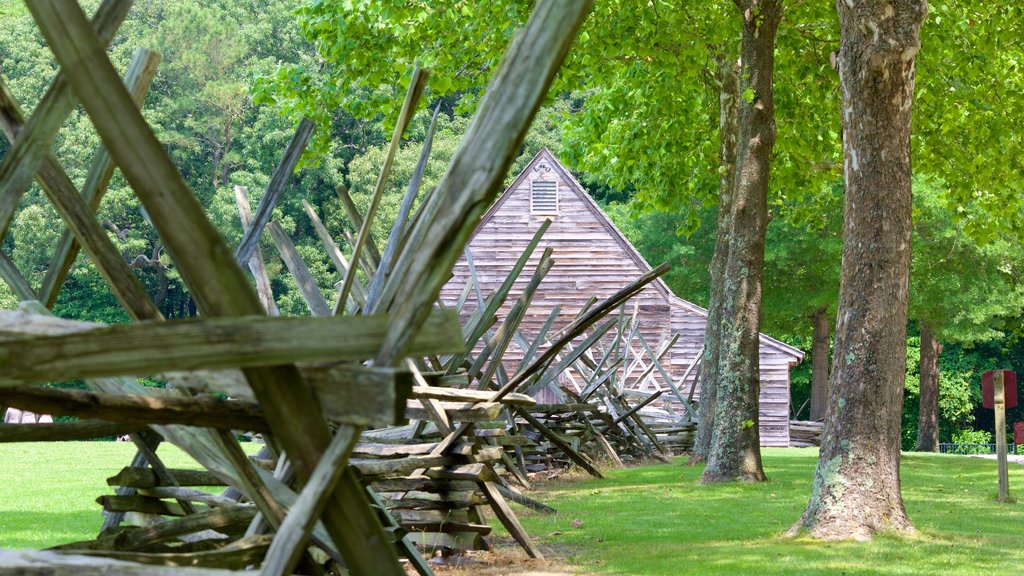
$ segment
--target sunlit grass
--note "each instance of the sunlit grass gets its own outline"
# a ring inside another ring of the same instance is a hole
[[[54,443],[0,444],[0,548],[41,548],[95,537],[103,522],[100,506],[95,501],[100,495],[113,494],[113,488],[107,486],[105,480],[129,464],[135,453],[135,446],[129,442],[68,442]],[[157,452],[167,466],[173,468],[202,468],[186,454],[172,445],[164,443]]]
[[[593,572],[635,574],[750,574],[767,575],[826,574],[869,575],[1024,573],[1024,509],[1021,505],[995,503],[996,463],[956,456],[909,454],[904,456],[902,478],[907,509],[919,532],[917,537],[878,536],[871,543],[823,543],[806,538],[788,539],[780,536],[801,514],[808,498],[816,456],[816,450],[765,450],[764,460],[769,482],[757,485],[734,484],[704,487],[696,483],[702,469],[678,463],[608,471],[608,479],[549,484],[533,495],[559,509],[559,515],[548,517],[521,511],[523,523],[542,545],[554,546],[569,554],[569,561]],[[1024,490],[1024,468],[1011,468],[1011,486]]]
[[[882,536],[869,543],[821,543],[807,538],[787,539],[779,535],[800,516],[807,499],[816,458],[815,450],[765,450],[764,460],[769,482],[758,485],[737,484],[706,486],[696,484],[702,469],[677,463],[607,471],[607,479],[549,483],[532,495],[560,510],[556,516],[544,516],[516,508],[525,527],[541,545],[549,547],[582,570],[596,573],[631,574],[886,575],[964,574],[1024,574],[1024,504],[995,503],[996,462],[956,456],[905,454],[902,491],[919,536],[908,538]],[[102,522],[96,496],[113,493],[104,480],[129,463],[135,448],[129,443],[80,443],[0,445],[0,548],[39,548],[94,537]],[[167,445],[159,450],[168,466],[199,468],[185,454]],[[1024,467],[1010,467],[1011,492],[1024,493]]]

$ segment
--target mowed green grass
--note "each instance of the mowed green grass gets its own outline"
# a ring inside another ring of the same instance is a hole
[[[763,451],[768,483],[755,485],[739,484],[704,486],[697,484],[703,467],[688,467],[682,458],[672,465],[655,465],[608,471],[606,480],[549,483],[533,495],[559,510],[553,517],[521,510],[522,523],[541,545],[546,545],[583,570],[597,573],[636,574],[879,575],[939,575],[1024,574],[1024,504],[996,503],[996,463],[992,461],[935,454],[904,454],[902,470],[903,493],[908,511],[920,534],[913,537],[880,536],[869,542],[822,543],[806,537],[790,539],[781,534],[797,520],[806,505],[817,455],[816,449],[770,449]],[[1024,467],[1010,464],[1010,486],[1024,496]]]
[[[544,516],[516,507],[524,526],[541,545],[585,573],[613,574],[900,575],[1024,574],[1024,504],[995,503],[996,462],[955,456],[904,454],[903,491],[909,512],[920,533],[914,537],[881,536],[868,543],[822,543],[807,538],[789,539],[780,536],[800,515],[807,499],[816,458],[815,450],[766,450],[764,454],[768,484],[705,486],[696,484],[702,468],[676,463],[607,471],[608,479],[548,483],[532,494],[560,510],[556,516]],[[0,548],[39,548],[94,537],[102,522],[95,497],[112,491],[104,480],[129,462],[135,450],[130,443],[80,443],[0,445]],[[170,467],[199,467],[180,451],[167,445],[159,452]],[[1024,495],[1024,467],[1010,465],[1011,490]]]
[[[101,508],[94,500],[101,495],[113,493],[113,488],[107,486],[105,480],[129,464],[135,453],[135,446],[129,442],[64,442],[52,443],[0,444],[0,548],[42,548],[95,537],[102,524]],[[202,468],[194,460],[172,445],[164,443],[158,452],[165,464],[172,468]]]

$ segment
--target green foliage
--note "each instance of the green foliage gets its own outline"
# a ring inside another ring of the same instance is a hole
[[[927,22],[921,32],[922,50],[917,59],[917,83],[913,140],[914,165],[942,179],[950,187],[944,206],[962,223],[967,234],[982,240],[1007,231],[1019,238],[1024,232],[1024,211],[1021,206],[1021,183],[1024,179],[1024,125],[1018,111],[1024,108],[1024,51],[1019,41],[1024,34],[1024,8],[1014,2],[974,2],[961,0],[931,3]]]
[[[955,443],[970,444],[988,444],[992,442],[992,433],[985,431],[968,429],[956,431],[951,438],[951,442]]]
[[[613,188],[636,190],[637,208],[677,212],[682,220],[677,227],[693,231],[699,220],[698,210],[714,201],[718,184],[718,92],[715,79],[719,63],[735,57],[741,15],[731,3],[721,2],[682,8],[660,3],[598,2],[580,32],[554,86],[553,93],[573,92],[573,110],[563,118],[562,158],[571,166],[588,172],[592,182]],[[318,119],[339,106],[359,118],[384,117],[388,125],[398,114],[396,93],[415,62],[432,71],[428,97],[464,96],[459,102],[467,109],[475,103],[474,95],[485,85],[514,29],[525,22],[530,4],[519,2],[459,3],[453,6],[426,2],[352,0],[344,2],[310,2],[298,11],[301,30],[323,64],[304,62],[283,65],[257,82],[258,101],[273,102],[293,117],[302,114]],[[794,106],[781,108],[778,166],[786,168],[776,186],[783,201],[815,188],[824,171],[809,169],[814,165],[839,165],[837,115],[824,113],[826,104],[839,102],[826,62],[838,29],[830,11],[813,3],[792,8],[799,27],[780,35],[779,60],[789,65],[779,70],[788,80],[779,82],[779,100]]]
[[[256,105],[249,93],[253,77],[269,73],[280,64],[298,63],[309,54],[292,19],[296,0],[217,0],[210,2],[187,1],[170,3],[158,2],[141,3],[133,8],[109,52],[114,65],[123,69],[138,46],[156,49],[162,57],[143,112],[212,220],[233,245],[238,242],[241,232],[232,186],[248,186],[255,207],[295,127],[274,109]],[[329,157],[295,175],[276,218],[291,232],[325,291],[336,281],[300,206],[303,198],[318,206],[334,197],[333,188],[342,179],[351,158],[384,139],[378,126],[340,114],[327,119],[318,132],[334,137]],[[120,175],[116,173],[100,209],[99,219],[167,317],[194,315],[194,303],[136,198]],[[55,73],[55,63],[26,10],[0,11],[0,24],[6,32],[0,38],[0,73],[29,113]],[[25,197],[4,247],[33,284],[40,282],[61,229],[52,208],[35,185]],[[126,321],[115,299],[83,255],[74,265],[55,309],[63,316],[107,322]],[[54,150],[76,185],[82,185],[98,141],[89,119],[77,110],[63,127]],[[261,245],[274,288],[286,302],[299,302],[288,311],[304,314],[302,301],[288,292],[296,289],[266,237]],[[0,288],[0,302],[7,306],[9,290]],[[86,8],[89,12],[99,3],[92,0]],[[8,149],[0,143],[0,156]]]
[[[988,209],[975,200],[958,206],[959,218],[947,209],[953,194],[942,182],[918,177],[914,189],[914,226],[910,299],[911,317],[926,321],[935,328],[942,341],[974,342],[1003,336],[1002,327],[1024,309],[1024,283],[1018,281],[1024,269],[1024,253],[1021,242],[1011,229],[991,229],[978,238],[979,230],[969,223],[974,220],[987,218]]]

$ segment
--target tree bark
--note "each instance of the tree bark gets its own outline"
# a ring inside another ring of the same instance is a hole
[[[919,371],[920,375],[919,418],[916,451],[937,452],[939,448],[938,421],[939,413],[939,376],[938,363],[942,348],[932,327],[928,322],[922,320],[919,324],[921,338]]]
[[[782,14],[781,0],[736,1],[743,18],[740,66],[741,86],[745,86],[740,99],[739,133],[736,152],[736,183],[732,206],[728,257],[724,274],[715,417],[707,463],[701,482],[707,483],[736,480],[762,481],[766,479],[761,465],[759,433],[759,344],[765,237],[767,222],[767,197],[771,155],[776,136],[773,95],[773,80],[775,37]]]
[[[842,92],[845,193],[844,242],[835,347],[823,439],[808,507],[790,533],[807,529],[813,537],[828,539],[868,539],[876,530],[913,531],[900,494],[900,431],[906,359],[905,351],[911,235],[910,133],[915,75],[915,57],[920,48],[919,33],[927,12],[927,0],[837,0],[842,39],[837,63]]]
[[[812,373],[810,403],[810,421],[821,421],[825,419],[829,374],[830,322],[827,313],[827,305],[823,305],[811,315],[813,329],[811,359],[812,357]]]
[[[720,96],[720,144],[719,155],[721,171],[716,240],[715,248],[710,268],[710,295],[705,333],[703,362],[698,376],[700,383],[700,396],[698,410],[698,426],[691,463],[695,463],[706,459],[711,442],[716,403],[715,402],[718,380],[719,340],[725,267],[728,257],[730,229],[730,217],[735,180],[736,145],[738,134],[738,113],[740,95],[738,61],[720,55],[718,59]]]

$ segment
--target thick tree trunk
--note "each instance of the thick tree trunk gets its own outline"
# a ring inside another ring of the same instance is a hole
[[[821,421],[825,419],[829,374],[830,322],[827,312],[827,306],[822,306],[811,315],[813,329],[811,357],[812,361],[812,374],[810,404],[810,420]]]
[[[700,384],[699,420],[691,464],[705,460],[711,443],[716,404],[715,400],[717,391],[721,314],[725,269],[728,257],[730,228],[730,217],[735,180],[736,145],[738,134],[738,113],[740,95],[738,62],[723,55],[718,61],[720,97],[720,143],[719,156],[721,172],[715,252],[710,267],[710,295],[705,333],[703,362],[698,376]]]
[[[753,97],[741,98],[736,159],[736,184],[732,206],[728,256],[722,288],[722,303],[715,419],[706,467],[701,481],[706,483],[737,480],[748,481],[765,481],[760,456],[759,425],[759,336],[765,237],[767,222],[767,197],[771,155],[776,135],[773,94],[774,43],[782,9],[780,0],[737,0],[743,19],[743,31],[741,49],[741,83]]]
[[[921,338],[919,371],[920,376],[919,418],[916,451],[937,452],[939,448],[938,425],[939,376],[938,363],[942,348],[931,325],[925,321],[921,321],[919,325]]]
[[[920,48],[919,32],[927,12],[927,0],[837,0],[842,37],[838,63],[842,95],[845,191],[844,242],[835,347],[824,432],[810,500],[805,513],[790,533],[806,528],[812,536],[828,539],[866,539],[880,530],[913,531],[900,494],[900,430],[906,359],[905,351],[911,235],[910,131],[914,91],[915,57]]]

